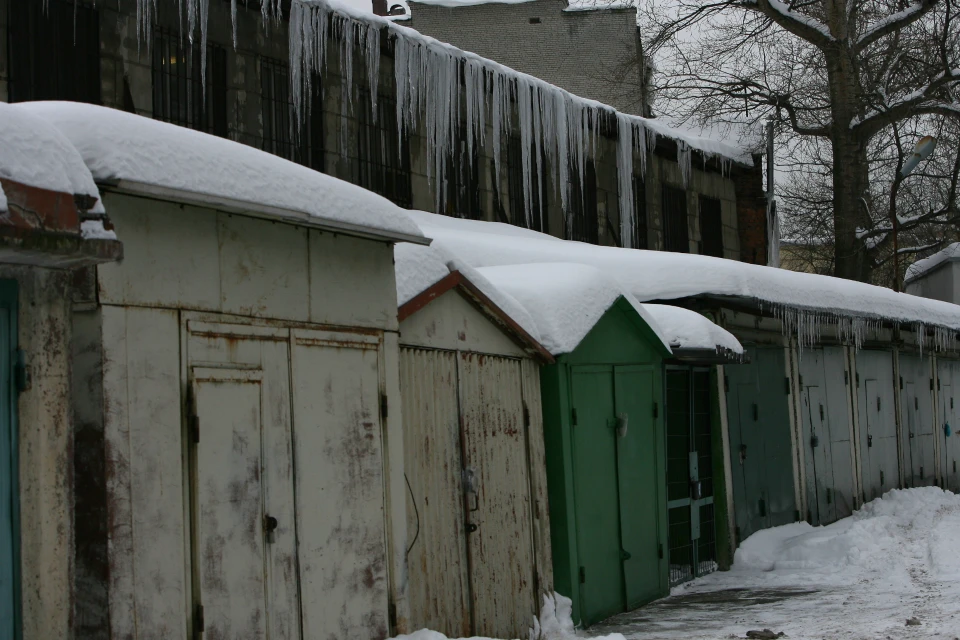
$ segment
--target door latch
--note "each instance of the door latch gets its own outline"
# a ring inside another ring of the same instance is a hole
[[[740,461],[741,466],[747,458],[747,444],[741,444],[739,453]]]
[[[623,549],[621,549],[620,556],[622,561],[627,561],[631,559],[632,555],[627,551]]]
[[[814,448],[818,447],[819,443],[819,439],[817,435],[815,433],[811,438],[811,447]]]
[[[872,434],[868,434],[867,441],[868,448],[872,447]]]
[[[695,501],[702,499],[702,482],[699,480],[694,480],[692,478],[690,482],[691,486],[691,499]]]

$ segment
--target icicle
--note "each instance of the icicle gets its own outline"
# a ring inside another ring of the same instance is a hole
[[[688,187],[692,171],[691,166],[691,147],[685,142],[681,140],[677,140],[677,160],[684,188]]]
[[[627,117],[618,112],[617,117],[618,130],[617,147],[617,166],[618,172],[620,228],[622,247],[632,248],[635,222],[633,180],[634,128]]]
[[[364,32],[366,59],[366,67],[371,103],[372,122],[376,125],[378,114],[377,104],[379,85],[379,71],[381,51],[380,38],[380,28],[376,25],[365,25]]]
[[[492,82],[492,112],[491,116],[493,132],[493,152],[495,171],[498,181],[501,176],[501,147],[503,138],[510,135],[511,124],[509,115],[510,111],[510,86],[507,76],[495,70]]]

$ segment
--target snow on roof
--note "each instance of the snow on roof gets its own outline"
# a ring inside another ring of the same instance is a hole
[[[367,234],[400,240],[425,241],[416,225],[393,203],[369,191],[243,144],[148,118],[108,108],[85,104],[64,102],[35,102],[9,106],[27,116],[44,119],[57,127],[76,149],[96,181],[127,183],[191,194],[206,204],[245,208],[253,212],[270,208],[291,219],[312,218],[344,233]]]
[[[441,249],[421,245],[402,244],[395,247],[394,257],[399,308],[456,270],[536,341],[540,342],[540,335],[535,320],[524,306],[504,290],[493,285],[485,276],[468,264]]]
[[[0,177],[30,186],[70,194],[81,194],[98,198],[93,213],[103,213],[104,209],[94,179],[77,150],[61,132],[47,121],[33,114],[29,108],[22,104],[12,105],[0,101]],[[1,210],[6,210],[6,198],[2,196]]]
[[[930,256],[916,261],[907,268],[905,276],[905,283],[909,283],[937,267],[944,262],[960,260],[960,243],[953,243],[942,250]]]
[[[599,269],[583,264],[558,262],[554,263],[513,265],[478,269],[492,284],[518,300],[532,316],[544,347],[554,355],[568,353],[574,350],[614,303],[621,297],[625,298],[660,339],[669,352],[670,347],[666,336],[652,315],[628,293],[624,292],[616,281],[607,276]]]
[[[756,301],[782,316],[790,328],[802,332],[816,330],[808,322],[845,319],[852,321],[852,333],[883,320],[930,326],[952,331],[960,331],[960,306],[892,291],[882,287],[825,276],[790,271],[699,255],[606,247],[556,239],[540,233],[524,237],[485,233],[472,228],[455,229],[456,221],[433,214],[419,214],[417,221],[424,233],[435,240],[436,244],[478,268],[517,264],[571,262],[594,266],[615,279],[640,302],[670,300],[696,296],[726,296]],[[860,341],[860,332],[850,336]]]
[[[621,9],[636,8],[636,0],[568,0],[566,11],[584,11],[610,9]],[[521,4],[533,2],[536,0],[410,0],[414,4],[420,4],[452,8],[488,4]]]
[[[653,317],[664,334],[670,346],[676,350],[702,349],[721,352],[726,351],[738,354],[744,353],[743,347],[733,335],[697,312],[679,307],[659,304],[642,304],[643,308]]]

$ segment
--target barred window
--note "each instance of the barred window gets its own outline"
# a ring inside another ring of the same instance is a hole
[[[91,1],[52,0],[48,2],[13,0],[10,4],[9,18],[8,45],[10,77],[9,98],[11,102],[38,100],[62,100],[101,104],[99,12]]]
[[[199,42],[190,43],[181,33],[159,27],[155,32],[153,44],[153,114],[156,119],[223,137],[228,136],[227,99],[227,61],[225,48],[211,43],[206,46],[206,83],[203,82],[201,46]]]
[[[700,249],[700,254],[723,258],[723,233],[721,211],[721,203],[719,199],[702,196],[699,199],[699,214],[701,238]]]
[[[319,77],[313,79],[308,114],[304,114],[305,119],[297,136],[291,119],[294,115],[290,87],[288,66],[281,61],[265,57],[260,57],[261,85],[261,113],[263,130],[260,149],[319,171],[324,171],[323,137],[321,89]]]
[[[593,161],[587,160],[582,180],[577,166],[571,167],[571,183],[570,198],[568,204],[572,213],[572,226],[568,233],[569,239],[595,244],[599,244],[599,222],[597,202],[597,194],[596,173]]]
[[[634,230],[632,247],[639,249],[648,249],[647,213],[646,194],[645,183],[641,176],[633,175],[634,215]]]
[[[536,162],[535,150],[531,149],[530,202],[531,219],[529,226],[526,215],[526,196],[524,188],[524,176],[522,160],[522,144],[519,137],[511,137],[508,144],[507,157],[508,184],[512,224],[542,232],[547,232],[548,224],[546,206],[547,202],[546,179],[541,182]],[[541,166],[545,168],[545,157],[541,154]]]
[[[685,190],[663,184],[662,197],[662,209],[663,249],[667,251],[689,253],[689,248],[687,210],[687,195]]]
[[[478,145],[474,144],[471,152],[467,143],[465,125],[461,120],[456,129],[451,155],[447,160],[444,189],[445,193],[444,213],[454,217],[480,219],[482,215],[479,173],[479,156]]]
[[[362,88],[358,90],[357,109],[359,123],[357,155],[355,161],[355,183],[385,197],[401,207],[409,209],[412,205],[412,195],[409,141],[405,130],[401,138],[396,116],[396,101],[390,97],[379,94],[377,98],[377,117],[375,123],[372,117],[369,90]]]

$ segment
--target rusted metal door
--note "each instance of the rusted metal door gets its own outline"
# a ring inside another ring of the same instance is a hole
[[[200,597],[203,604],[202,630],[211,637],[256,639],[266,637],[267,599],[264,577],[265,521],[262,478],[263,456],[261,439],[262,373],[256,370],[199,369],[194,372],[193,389],[196,416],[203,427],[203,439],[196,443],[197,566]]]
[[[528,628],[535,610],[537,588],[533,542],[528,442],[522,388],[520,360],[464,352],[459,355],[459,383],[464,464],[475,480],[467,493],[468,525],[467,541],[475,636],[512,637]]]
[[[428,628],[452,637],[471,636],[471,615],[462,475],[461,448],[456,351],[402,348],[400,357],[404,442],[405,473],[410,486],[410,505],[408,509],[408,537],[410,548],[407,559],[410,575],[409,594],[412,629]]]
[[[378,337],[363,340],[361,335],[301,330],[292,330],[292,348],[295,487],[303,638],[327,638],[351,636],[378,639],[388,636],[388,597],[381,428],[381,405]]]

